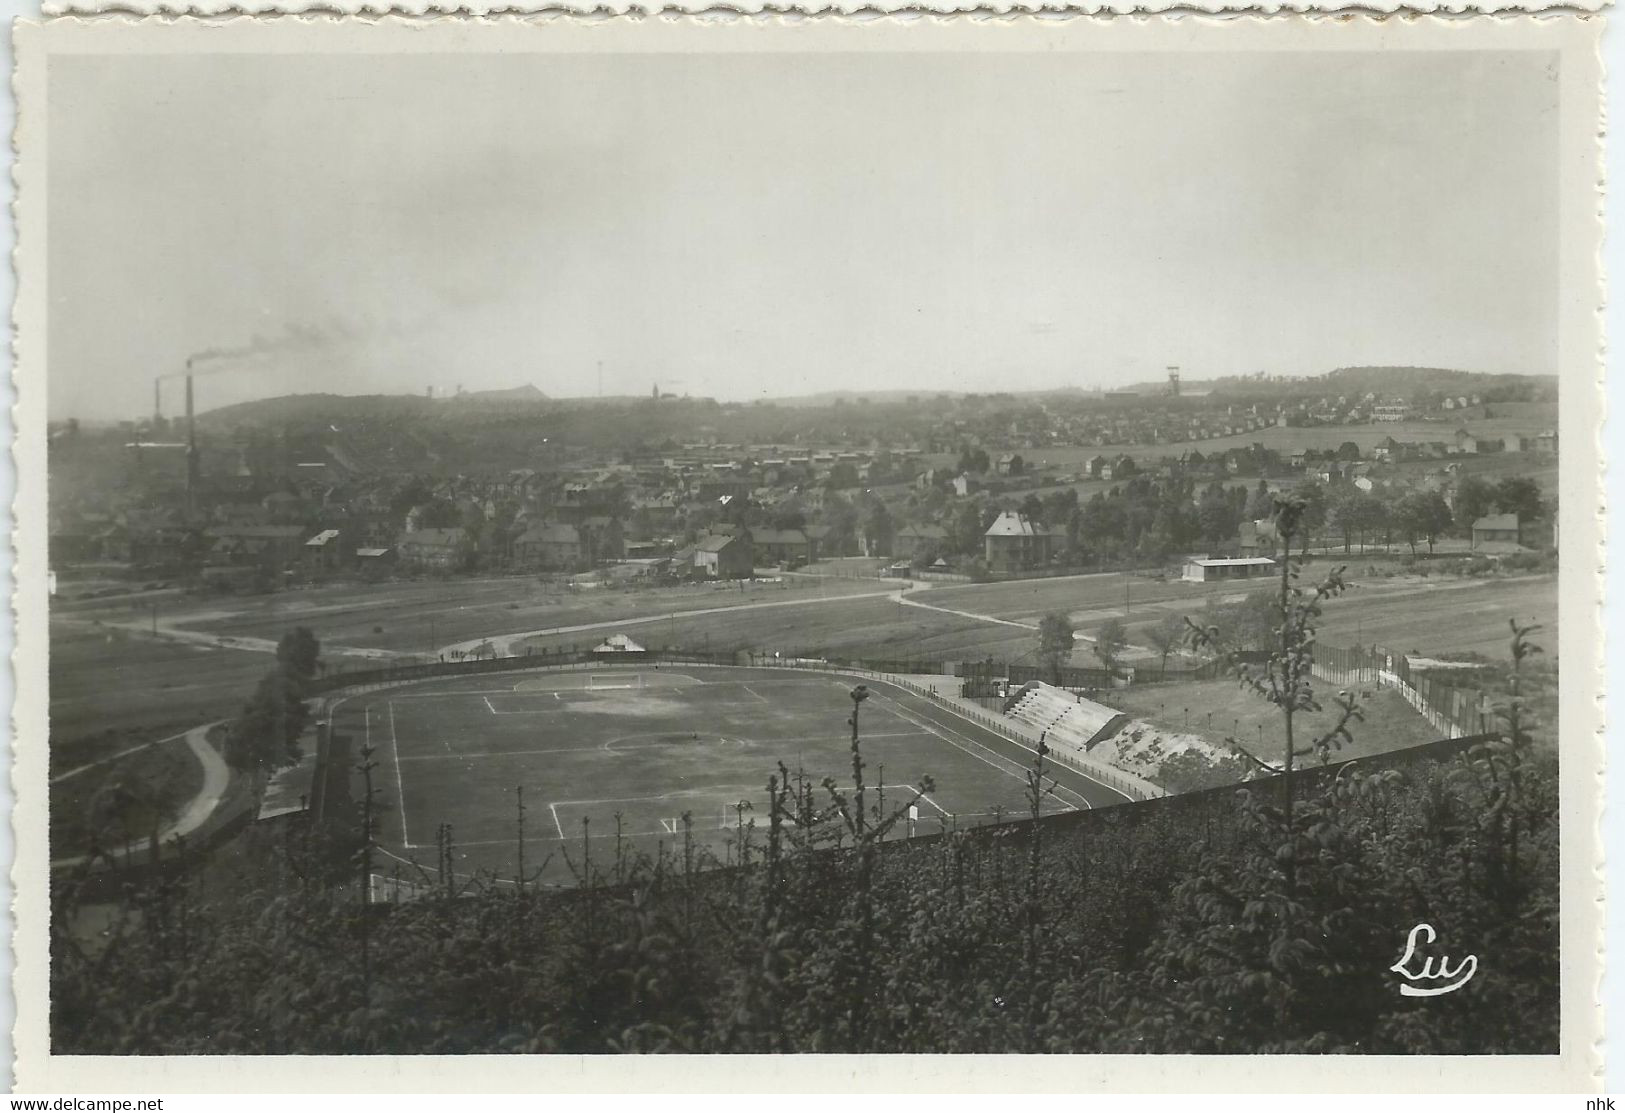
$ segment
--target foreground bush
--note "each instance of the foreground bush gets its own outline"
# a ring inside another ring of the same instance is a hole
[[[1448,762],[1371,773],[1347,772],[1299,802],[1292,832],[1266,792],[1255,790],[1196,814],[1167,808],[1066,831],[1053,823],[1034,854],[1030,824],[879,849],[864,883],[860,848],[769,847],[759,830],[749,868],[704,872],[696,859],[620,864],[624,883],[595,869],[577,890],[550,894],[498,886],[362,911],[354,889],[328,883],[311,850],[267,842],[248,856],[258,880],[229,899],[205,900],[195,879],[153,883],[137,891],[101,946],[88,950],[66,931],[73,900],[61,895],[53,958],[53,1049],[59,1053],[220,1053],[754,1051],[991,1052],[1356,1052],[1549,1053],[1557,1051],[1558,851],[1555,762],[1548,756],[1522,759],[1516,800],[1504,793],[1510,750],[1501,742]],[[1486,968],[1459,992],[1440,998],[1400,998],[1391,966],[1415,922],[1432,923],[1453,954],[1479,953]],[[1291,892],[1281,862],[1298,861]]]

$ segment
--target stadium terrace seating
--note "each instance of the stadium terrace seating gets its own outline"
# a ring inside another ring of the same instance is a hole
[[[1052,748],[1085,753],[1121,728],[1130,719],[1127,715],[1093,701],[1080,698],[1065,690],[1037,682],[1027,689],[1006,714],[1037,730]]]

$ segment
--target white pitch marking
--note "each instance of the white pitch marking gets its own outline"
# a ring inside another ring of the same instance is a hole
[[[482,698],[489,710],[491,714],[495,715],[499,713],[491,702],[488,696],[483,696]]]
[[[930,724],[915,717],[890,698],[876,693],[878,699],[892,705],[892,714],[923,727],[958,749],[1005,773],[1015,779],[1022,780],[1022,776],[1008,769],[968,746],[975,746],[980,749],[980,744],[953,729],[940,724]],[[1058,798],[1064,794],[1078,801],[1082,808],[1092,810],[1092,806],[1087,799],[1067,788],[1058,785],[1054,793]],[[1080,810],[1079,804],[1068,804],[1074,810]]]
[[[393,708],[393,700],[387,701],[389,711],[392,753],[397,780],[398,797],[397,805],[402,833],[402,844],[408,847],[412,846],[409,838],[404,803],[404,784],[401,773],[398,739]]]
[[[555,825],[561,840],[565,839],[565,834],[554,803],[550,803],[549,808],[555,822]]]
[[[940,813],[945,816],[950,814],[946,810],[936,803],[929,794],[920,794],[919,799],[933,807]],[[913,786],[888,786],[891,787],[902,788],[910,792],[914,791]]]
[[[748,685],[742,685],[743,690],[762,701],[772,703],[766,698],[755,691]]]

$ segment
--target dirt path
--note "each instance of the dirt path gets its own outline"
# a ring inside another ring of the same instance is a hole
[[[895,594],[895,601],[900,604],[939,612],[963,618],[1029,630],[1037,630],[1037,624],[999,618],[994,616],[964,611],[927,603],[905,596],[901,591]]]
[[[168,843],[177,836],[183,837],[197,830],[208,820],[218,806],[229,784],[230,772],[223,758],[209,742],[207,736],[210,730],[223,724],[226,720],[216,720],[190,729],[184,735],[187,744],[203,768],[204,780],[199,791],[172,823],[158,832],[160,845]],[[149,844],[147,839],[138,839],[119,849],[114,856],[128,857],[146,854]],[[79,855],[52,860],[51,868],[68,868],[82,864],[88,856]],[[62,776],[71,776],[76,770]]]
[[[83,773],[118,760],[124,757],[180,739],[189,735],[190,730],[165,737],[131,746],[99,759],[70,769],[50,778],[48,783],[53,785],[63,782]]]

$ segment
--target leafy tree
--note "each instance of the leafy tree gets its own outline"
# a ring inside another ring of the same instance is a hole
[[[1182,644],[1186,627],[1184,620],[1179,615],[1169,614],[1158,621],[1145,627],[1143,632],[1147,640],[1158,653],[1161,665],[1160,671],[1165,675],[1167,658]]]
[[[318,640],[309,628],[299,625],[280,639],[276,651],[276,657],[282,667],[297,676],[305,678],[315,677],[319,669],[320,645]]]
[[[417,523],[419,529],[444,528],[460,528],[463,524],[463,513],[454,502],[443,498],[433,498],[417,505]]]
[[[1328,512],[1326,489],[1316,481],[1306,481],[1299,484],[1293,489],[1290,498],[1302,506],[1297,519],[1297,537],[1301,551],[1307,551],[1313,537],[1325,528]],[[1290,553],[1291,549],[1283,537],[1283,553]]]
[[[850,461],[842,461],[837,463],[832,467],[825,486],[831,490],[846,490],[858,487],[861,481],[856,468]]]
[[[1242,515],[1248,520],[1257,521],[1268,518],[1272,511],[1272,497],[1267,481],[1261,478],[1253,489],[1249,492]]]
[[[1363,549],[1364,533],[1372,522],[1374,501],[1369,494],[1352,485],[1346,485],[1337,489],[1330,495],[1328,509],[1328,525],[1342,535],[1344,553],[1349,552],[1353,538],[1359,535]]]
[[[1252,591],[1236,603],[1222,603],[1210,595],[1203,611],[1204,626],[1224,629],[1230,648],[1237,651],[1256,651],[1268,648],[1279,625],[1275,602],[1269,590]]]
[[[1315,694],[1312,673],[1317,627],[1324,602],[1342,594],[1347,587],[1339,567],[1310,589],[1298,585],[1298,562],[1285,556],[1280,563],[1280,584],[1276,602],[1277,632],[1267,663],[1260,671],[1241,663],[1236,667],[1243,684],[1279,709],[1282,726],[1281,752],[1278,766],[1247,752],[1238,740],[1230,740],[1233,748],[1254,760],[1264,771],[1284,773],[1284,828],[1288,842],[1281,852],[1286,871],[1286,891],[1290,899],[1297,856],[1303,852],[1294,823],[1291,773],[1298,758],[1314,755],[1327,762],[1332,751],[1351,739],[1347,724],[1362,717],[1355,698],[1345,692],[1338,696],[1339,718],[1329,730],[1300,744],[1295,734],[1295,719],[1300,712],[1318,712],[1322,708]],[[1292,540],[1301,532],[1307,504],[1296,498],[1278,500],[1273,518],[1287,554],[1291,552]],[[1196,644],[1221,649],[1225,643],[1218,627],[1193,627]]]
[[[1414,554],[1417,538],[1425,538],[1430,554],[1437,538],[1450,528],[1453,520],[1450,510],[1437,491],[1414,491],[1403,497],[1395,508],[1396,523],[1407,540]]]
[[[1012,476],[1019,476],[1023,474],[1025,470],[1025,462],[1020,454],[1014,454],[1008,466],[1008,474]]]
[[[123,773],[111,777],[96,789],[88,803],[87,825],[91,841],[92,853],[111,853],[121,844],[129,843],[141,836],[146,836],[150,861],[157,862],[161,852],[159,837],[163,824],[176,818],[177,808],[155,776],[136,773]]]
[[[1041,512],[1036,516],[1042,521],[1049,523],[1065,523],[1077,512],[1079,505],[1076,488],[1067,487],[1042,496]]]
[[[1539,486],[1534,480],[1523,476],[1507,476],[1496,483],[1494,498],[1495,506],[1500,513],[1517,514],[1521,522],[1527,523],[1540,519],[1545,511]]]
[[[1469,535],[1474,522],[1491,513],[1496,503],[1496,488],[1490,482],[1479,476],[1467,476],[1457,486],[1455,496],[1455,520],[1457,529],[1464,535]]]
[[[276,648],[277,665],[265,674],[237,718],[229,725],[223,750],[229,765],[239,770],[266,773],[298,761],[301,753],[298,743],[311,718],[305,701],[309,682],[320,669],[320,643],[307,627],[299,626],[283,635]]]
[[[920,571],[928,568],[943,556],[942,547],[939,543],[933,540],[926,540],[916,545],[910,561],[911,566],[914,571]]]
[[[290,670],[279,666],[267,672],[237,718],[229,725],[223,753],[229,765],[241,771],[265,774],[298,761],[301,753],[298,742],[309,721],[309,711],[305,702],[305,686],[301,677]]]
[[[1108,672],[1113,674],[1117,671],[1121,654],[1128,644],[1127,633],[1123,623],[1120,619],[1113,617],[1106,620],[1096,629],[1093,651]]]
[[[954,551],[962,555],[972,556],[983,552],[985,545],[983,540],[987,526],[983,522],[983,510],[975,501],[967,501],[956,509],[950,533],[950,539]]]
[[[824,507],[818,523],[829,530],[826,542],[828,553],[843,553],[852,551],[859,519],[859,511],[848,498],[832,494],[826,498]]]
[[[1061,682],[1060,670],[1072,654],[1075,642],[1075,632],[1070,616],[1064,612],[1052,612],[1041,619],[1038,629],[1038,657],[1049,670],[1052,683],[1058,686]]]
[[[872,498],[866,507],[863,518],[863,528],[866,536],[876,552],[889,552],[894,534],[894,524],[892,514],[884,502],[878,498]]]
[[[958,462],[958,472],[966,474],[984,474],[989,470],[990,461],[987,453],[984,449],[967,446],[962,449]]]
[[[1225,497],[1222,491],[1210,487],[1203,499],[1198,511],[1202,536],[1209,545],[1217,547],[1235,536],[1239,523],[1239,516],[1235,508]]]

